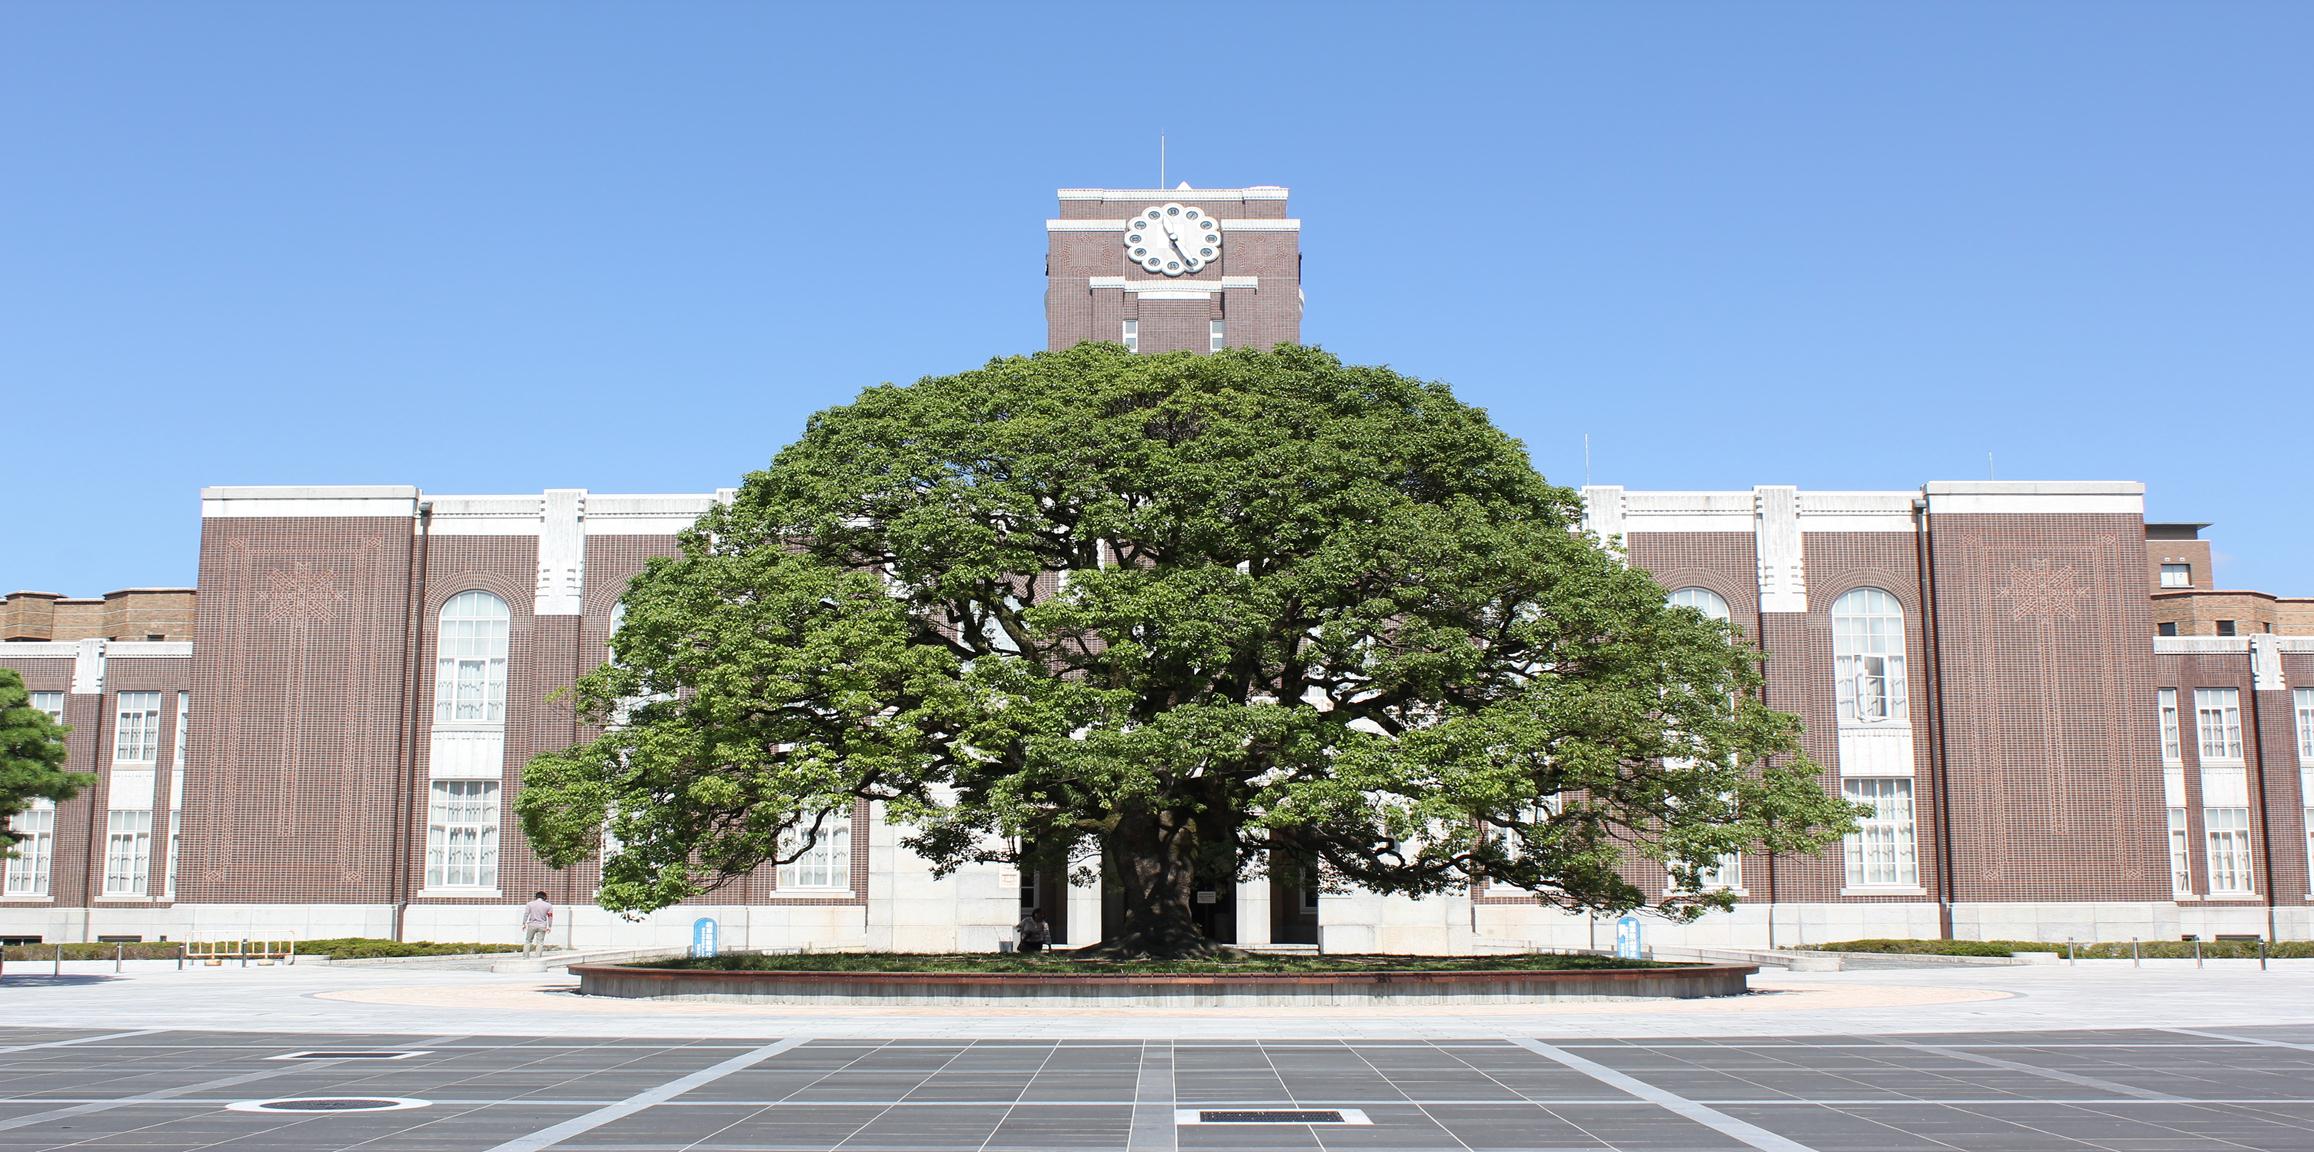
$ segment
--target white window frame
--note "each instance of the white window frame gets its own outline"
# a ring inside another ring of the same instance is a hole
[[[107,820],[102,897],[114,899],[143,899],[149,897],[152,829],[152,811],[148,808],[116,808],[108,811]]]
[[[2197,752],[2200,764],[2237,766],[2245,763],[2240,714],[2240,690],[2230,688],[2195,688],[2194,693],[2197,724]]]
[[[1666,601],[1670,606],[1691,608],[1716,621],[1727,622],[1732,620],[1731,609],[1726,599],[1711,589],[1698,586],[1686,586],[1670,592],[1666,597]]]
[[[2157,692],[2157,705],[2162,763],[2166,766],[2182,766],[2182,745],[2178,691],[2174,688],[2159,688]]]
[[[59,691],[38,691],[28,693],[30,706],[44,713],[54,722],[63,723],[66,701],[66,693]]]
[[[2160,565],[2158,585],[2164,589],[2190,588],[2192,584],[2191,567],[2190,563],[2165,562]]]
[[[1125,319],[1121,321],[1120,340],[1128,352],[1138,353],[1139,349],[1139,323],[1137,319]]]
[[[439,611],[436,639],[434,724],[438,727],[498,728],[504,725],[511,612],[505,600],[486,590],[470,589],[451,597]]]
[[[2191,851],[2190,830],[2187,823],[2187,810],[2182,806],[2171,806],[2166,809],[2168,847],[2173,896],[2181,899],[2190,897],[2194,894],[2191,871]]]
[[[777,891],[851,891],[851,843],[853,819],[852,811],[831,811],[820,825],[814,841],[803,854],[791,862],[779,866],[775,886]],[[811,820],[806,818],[796,827],[781,836],[780,855],[785,856],[796,849],[811,829]]]
[[[2293,690],[2293,708],[2297,741],[2297,759],[2301,768],[2314,768],[2314,687],[2300,687]],[[2314,793],[2307,796],[2310,803],[2314,803]]]
[[[0,897],[12,899],[47,899],[51,897],[50,878],[54,860],[56,810],[53,802],[45,798],[35,798],[28,808],[10,817],[10,829],[23,837],[7,850],[4,881],[0,881]]]
[[[503,800],[499,781],[474,779],[437,779],[429,783],[425,893],[496,893],[499,886],[499,839]]]
[[[154,765],[158,761],[161,722],[162,692],[120,692],[116,698],[115,742],[113,760],[116,765]]]
[[[2255,896],[2254,859],[2252,852],[2249,810],[2245,805],[2204,808],[2205,841],[2207,846],[2209,894],[2214,897]]]
[[[190,692],[178,691],[169,800],[169,829],[164,876],[163,898],[174,900],[176,893],[177,870],[186,770],[186,753],[190,720]]]
[[[1225,346],[1225,338],[1226,326],[1224,320],[1209,320],[1209,353],[1221,351]]]
[[[1835,661],[1835,703],[1840,727],[1909,726],[1909,713],[1905,613],[1900,599],[1885,589],[1867,586],[1854,589],[1837,598],[1831,609]]]
[[[1857,829],[1844,837],[1844,871],[1847,891],[1919,891],[1920,883],[1917,844],[1917,813],[1913,781],[1907,777],[1853,777],[1842,780],[1843,795],[1848,801],[1873,804],[1875,811],[1858,821]]]

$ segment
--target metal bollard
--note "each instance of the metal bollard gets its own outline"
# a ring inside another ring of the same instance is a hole
[[[2261,972],[2268,970],[2267,965],[2268,954],[2267,943],[2263,938],[2258,942],[2258,955]]]
[[[2132,937],[2132,954],[2133,968],[2137,967],[2141,967],[2140,946],[2138,938]]]
[[[177,953],[177,971],[184,971],[186,959],[186,945],[180,941]]]
[[[125,943],[116,942],[116,960],[115,971],[116,975],[121,973],[125,956]]]
[[[2202,968],[2203,964],[2202,948],[2201,941],[2197,939],[2194,942],[2194,958],[2197,969]]]
[[[2077,961],[2076,942],[2069,939],[2067,943],[2067,958],[2069,966],[2077,966]]]
[[[54,961],[52,971],[52,976],[60,976],[63,948],[60,942],[55,948]]]

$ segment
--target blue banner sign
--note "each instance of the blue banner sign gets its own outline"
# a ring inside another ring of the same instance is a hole
[[[693,930],[693,938],[690,951],[691,958],[713,958],[718,954],[719,946],[718,922],[710,917],[702,917],[694,921]]]
[[[1640,920],[1635,916],[1627,915],[1616,921],[1616,941],[1615,950],[1617,958],[1630,959],[1641,959],[1642,949]]]

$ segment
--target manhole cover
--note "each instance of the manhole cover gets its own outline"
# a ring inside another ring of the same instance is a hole
[[[286,1098],[269,1100],[237,1102],[228,1106],[229,1110],[245,1112],[305,1113],[361,1112],[416,1109],[428,1106],[426,1101],[401,1098],[319,1097],[315,1098]]]
[[[1176,1111],[1176,1123],[1182,1125],[1370,1125],[1370,1121],[1360,1109],[1184,1109]]]
[[[269,1058],[275,1060],[365,1060],[382,1061],[399,1060],[426,1054],[423,1050],[313,1050],[289,1053]]]

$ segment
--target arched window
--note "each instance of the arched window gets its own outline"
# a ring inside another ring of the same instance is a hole
[[[472,590],[460,593],[443,606],[438,622],[435,723],[503,724],[505,719],[505,695],[510,613],[506,602],[488,591]]]
[[[1904,611],[1896,596],[1880,588],[1866,587],[1852,590],[1835,601],[1831,610],[1835,659],[1836,701],[1839,723],[1844,726],[1908,723]]]
[[[1667,601],[1671,606],[1691,608],[1712,619],[1724,622],[1730,621],[1732,617],[1727,601],[1717,593],[1705,588],[1692,586],[1678,589],[1668,594]]]

